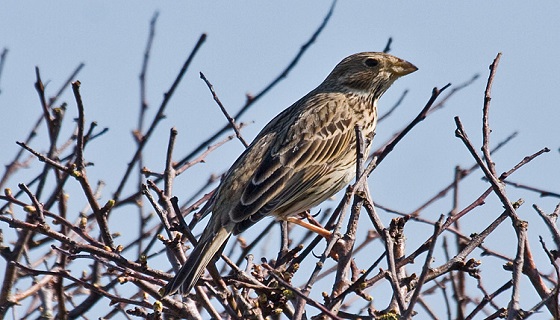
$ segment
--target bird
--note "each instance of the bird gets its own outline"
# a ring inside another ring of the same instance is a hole
[[[277,219],[298,223],[307,227],[312,225],[299,220],[296,216],[318,205],[345,187],[355,176],[356,152],[356,126],[360,126],[366,145],[365,155],[369,152],[377,121],[377,103],[379,99],[395,80],[417,70],[413,64],[390,54],[378,52],[362,52],[348,56],[338,63],[321,84],[275,117],[266,125],[225,174],[212,198],[211,216],[197,244],[177,274],[163,289],[162,297],[177,293],[188,294],[196,284],[209,264],[217,259],[231,235],[236,235],[246,230],[264,217],[273,216]],[[329,231],[316,226],[314,231],[325,236],[329,236]]]

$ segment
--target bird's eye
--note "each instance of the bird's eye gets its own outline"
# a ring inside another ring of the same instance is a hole
[[[366,66],[370,67],[374,67],[378,65],[379,63],[380,62],[376,59],[372,58],[369,58],[364,61],[364,62]]]

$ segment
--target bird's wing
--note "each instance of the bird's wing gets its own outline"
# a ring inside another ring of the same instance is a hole
[[[355,134],[352,120],[346,97],[342,94],[329,93],[316,95],[305,102],[313,105],[300,115],[290,126],[282,127],[282,123],[287,123],[282,119],[273,119],[277,134],[274,140],[267,142],[272,144],[263,155],[262,160],[253,172],[242,190],[238,203],[229,212],[230,219],[239,224],[239,233],[263,217],[272,213],[280,206],[287,209],[291,207],[291,201],[302,201],[298,195],[305,194],[306,190],[315,185],[327,174],[345,158],[355,142]],[[253,144],[253,148],[259,146],[259,139],[267,139],[266,135],[259,135]],[[283,212],[287,214],[294,214],[298,212]],[[303,210],[310,208],[313,204]]]

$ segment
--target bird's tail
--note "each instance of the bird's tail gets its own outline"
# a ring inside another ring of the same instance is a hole
[[[163,296],[174,294],[180,287],[183,294],[187,294],[195,285],[204,272],[206,267],[216,255],[220,252],[224,244],[228,239],[231,234],[224,226],[220,227],[217,231],[213,231],[214,227],[212,223],[209,223],[199,241],[185,263],[181,268],[173,280],[169,282],[165,288]]]

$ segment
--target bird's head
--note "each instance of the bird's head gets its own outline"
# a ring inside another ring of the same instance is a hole
[[[347,57],[338,64],[324,81],[320,87],[353,92],[358,92],[363,94],[372,95],[374,99],[379,98],[387,89],[398,78],[416,71],[417,67],[407,61],[385,53],[373,52],[362,52]]]

